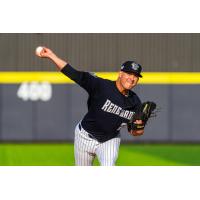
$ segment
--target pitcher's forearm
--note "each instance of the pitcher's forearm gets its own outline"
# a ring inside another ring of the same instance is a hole
[[[56,65],[59,70],[62,70],[64,67],[65,66],[67,65],[67,62],[58,57],[53,53],[48,57],[56,64]]]

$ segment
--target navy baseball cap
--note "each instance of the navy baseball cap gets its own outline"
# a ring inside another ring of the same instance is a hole
[[[137,63],[134,61],[127,61],[123,63],[121,67],[121,71],[133,73],[137,76],[140,77],[142,77],[141,73],[142,69],[141,65]]]

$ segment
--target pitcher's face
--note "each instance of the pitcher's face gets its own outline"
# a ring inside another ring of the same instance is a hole
[[[119,73],[119,78],[121,86],[125,89],[128,90],[132,89],[133,87],[137,85],[139,79],[138,75],[137,77],[134,73],[129,73],[121,71]]]

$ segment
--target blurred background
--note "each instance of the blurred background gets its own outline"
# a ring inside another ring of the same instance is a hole
[[[200,165],[200,136],[199,132],[200,94],[200,55],[200,34],[168,33],[135,34],[125,33],[103,33],[99,34],[95,33],[63,33],[55,34],[41,33],[29,34],[14,33],[6,34],[0,34],[0,131],[0,165],[74,165],[73,150],[74,128],[87,111],[87,94],[83,89],[67,80],[55,82],[51,80],[59,79],[60,74],[52,62],[48,60],[36,57],[34,52],[37,46],[46,46],[52,49],[57,55],[70,63],[77,69],[84,71],[99,72],[107,72],[110,78],[116,77],[122,63],[127,60],[135,60],[143,66],[143,77],[140,84],[134,89],[142,101],[154,100],[161,109],[156,118],[151,118],[145,129],[145,134],[140,137],[129,136],[125,127],[121,132],[122,143],[117,165]],[[171,75],[177,80],[170,79]],[[94,165],[99,165],[97,160]],[[149,82],[145,81],[148,77]],[[157,77],[160,81],[156,81]]]

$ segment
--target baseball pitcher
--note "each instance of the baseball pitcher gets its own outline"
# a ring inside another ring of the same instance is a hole
[[[38,53],[35,54],[42,58],[47,58],[53,61],[61,72],[87,91],[88,95],[88,102],[87,100],[88,111],[83,118],[77,125],[75,129],[74,152],[76,165],[81,166],[88,166],[92,165],[95,157],[97,157],[102,166],[110,166],[115,165],[118,155],[120,143],[120,130],[122,126],[126,125],[130,134],[134,136],[140,136],[144,134],[144,128],[152,112],[155,108],[156,104],[152,102],[148,102],[142,103],[138,96],[132,90],[137,84],[141,75],[142,68],[141,65],[133,61],[127,61],[123,63],[120,70],[116,81],[111,81],[97,77],[88,72],[79,71],[74,68],[67,62],[58,57],[53,51],[46,47],[42,47],[42,50]]]

